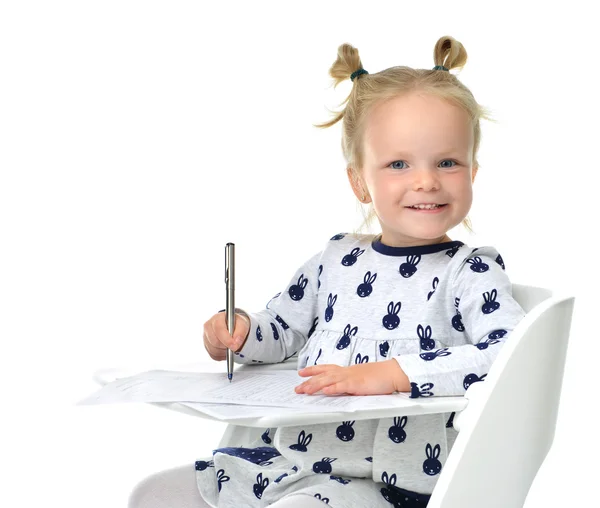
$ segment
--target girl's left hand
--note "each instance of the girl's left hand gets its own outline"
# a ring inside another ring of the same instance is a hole
[[[410,384],[406,375],[396,360],[392,359],[381,362],[358,364],[344,367],[333,364],[328,364],[312,366],[297,371],[301,377],[314,376],[299,385],[295,388],[296,393],[314,394],[320,390],[325,394],[376,395],[390,394],[399,391],[410,391]]]

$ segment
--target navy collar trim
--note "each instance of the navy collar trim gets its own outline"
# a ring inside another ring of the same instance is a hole
[[[395,256],[420,255],[438,252],[445,250],[450,250],[464,245],[464,243],[458,240],[454,241],[446,242],[435,244],[418,246],[402,247],[397,247],[385,245],[381,241],[381,235],[379,235],[372,241],[371,245],[374,250],[384,255]]]

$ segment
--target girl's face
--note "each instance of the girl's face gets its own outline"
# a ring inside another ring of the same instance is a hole
[[[408,246],[440,243],[451,240],[445,233],[462,222],[472,205],[472,184],[477,168],[472,168],[473,132],[468,115],[464,110],[438,97],[416,92],[378,104],[373,109],[367,121],[364,145],[365,158],[361,182],[356,183],[349,169],[348,174],[355,194],[359,199],[366,194],[365,204],[372,201],[382,229],[382,243],[392,246]],[[446,205],[434,211],[421,211],[409,208],[410,205],[434,203]]]

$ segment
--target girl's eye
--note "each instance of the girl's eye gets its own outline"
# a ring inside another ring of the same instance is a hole
[[[456,162],[452,160],[448,159],[445,160],[441,162],[443,163],[446,162],[450,162],[454,164],[451,166],[442,166],[445,168],[450,168],[454,167],[455,164],[456,166]]]
[[[440,164],[442,164],[446,162],[449,162],[453,164],[449,166],[447,165],[441,167],[448,169],[453,168],[455,164],[456,166],[456,161],[448,159],[444,159]],[[392,169],[405,169],[405,166],[402,167],[394,166],[397,163],[405,164],[405,162],[401,160],[399,160],[391,163],[390,163],[389,167],[392,167]]]
[[[389,166],[393,167],[391,168],[394,169],[405,169],[402,167],[393,166],[397,163],[405,164],[404,163],[404,161],[399,160],[392,162]]]

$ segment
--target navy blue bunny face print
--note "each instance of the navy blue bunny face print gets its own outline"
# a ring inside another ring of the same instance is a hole
[[[401,302],[397,302],[395,305],[393,301],[390,301],[387,307],[387,314],[383,317],[382,322],[385,329],[391,330],[396,329],[399,325],[401,320],[398,315],[400,311],[402,306]]]
[[[298,443],[290,445],[289,448],[292,450],[303,452],[307,452],[307,445],[311,442],[312,438],[312,433],[307,435],[303,429],[299,434],[298,439]]]
[[[457,251],[460,249],[461,245],[456,245],[444,253],[451,258],[453,258]]]
[[[355,365],[367,363],[369,362],[369,357],[370,356],[366,355],[364,357],[359,353],[358,353],[355,359]]]
[[[319,290],[321,285],[320,278],[320,277],[322,273],[323,269],[323,265],[319,265],[319,270],[317,279],[318,283],[318,288]]]
[[[329,474],[332,472],[332,468],[331,463],[338,459],[336,458],[323,457],[321,461],[318,461],[314,463],[312,468],[313,472],[320,474]]]
[[[354,438],[355,434],[353,427],[355,421],[344,421],[336,430],[336,436],[342,441],[346,442],[350,441]]]
[[[456,314],[452,319],[452,325],[454,329],[460,332],[464,332],[465,330],[464,324],[463,324],[462,320],[462,316],[459,310],[459,308],[460,298],[455,298],[455,302]]]
[[[325,321],[328,322],[333,318],[334,310],[334,306],[337,300],[337,293],[336,295],[332,295],[332,293],[329,293],[326,310],[325,313]]]
[[[504,271],[505,269],[505,265],[502,258],[500,254],[499,253],[495,260],[497,264],[498,263],[501,266]]]
[[[335,235],[329,240],[335,241],[343,239],[346,235],[345,233],[340,233]]]
[[[364,277],[363,282],[357,288],[357,293],[359,297],[368,297],[372,293],[373,289],[372,285],[374,281],[375,281],[377,277],[377,272],[371,276],[371,272],[367,271]]]
[[[489,270],[489,265],[483,262],[481,258],[477,256],[471,259],[467,259],[466,262],[470,264],[470,269],[474,272],[479,273],[483,273]]]
[[[486,292],[482,294],[486,303],[483,304],[481,309],[484,314],[489,314],[495,311],[500,308],[500,303],[495,301],[497,296],[497,291],[498,290],[494,289],[490,292]]]
[[[256,337],[257,341],[261,342],[263,339],[262,332],[260,326],[257,326],[256,331]]]
[[[308,278],[304,278],[304,274],[301,274],[296,284],[291,285],[288,291],[289,295],[292,300],[297,301],[301,300],[304,296],[304,290],[308,283]]]
[[[279,340],[279,334],[277,329],[274,323],[270,323],[271,328],[273,333],[273,336],[274,340]]]
[[[507,330],[501,329],[497,329],[499,330],[495,330],[488,335],[489,338],[492,339],[500,339],[502,338],[508,333]]]
[[[500,340],[498,339],[490,338],[488,334],[488,338],[483,341],[481,341],[473,345],[479,349],[479,350],[483,350],[487,349],[489,345],[495,344],[500,342]]]
[[[431,444],[428,443],[426,447],[426,454],[428,458],[423,462],[423,472],[430,476],[434,476],[440,473],[442,466],[441,462],[438,459],[441,449],[439,444],[436,444],[432,450]]]
[[[419,387],[417,383],[411,382],[411,393],[410,398],[426,397],[433,396],[433,392],[431,392],[431,388],[433,388],[434,384],[429,382],[428,383],[424,383]]]
[[[255,493],[256,498],[261,499],[262,497],[263,492],[268,485],[269,483],[269,478],[264,478],[263,480],[262,473],[259,473],[256,478],[256,484],[254,484],[253,489],[254,495]]]
[[[229,481],[230,477],[225,475],[225,473],[224,469],[219,469],[216,474],[218,483],[218,489],[220,493],[222,486],[222,484]]]
[[[279,322],[283,329],[285,330],[289,329],[289,325],[278,315],[276,315],[276,321]]]
[[[417,270],[417,266],[421,259],[421,255],[412,255],[407,257],[407,261],[401,264],[399,268],[399,272],[404,278],[408,278],[412,276]]]
[[[382,482],[386,484],[386,487],[381,488],[380,492],[384,499],[390,503],[396,508],[402,508],[401,501],[401,496],[399,491],[394,488],[397,479],[396,474],[392,474],[388,479],[388,474],[385,470],[382,474]]]
[[[432,295],[434,294],[437,287],[439,283],[439,278],[435,276],[432,282],[432,291],[429,292],[427,297],[427,301],[429,301]]]
[[[379,351],[381,356],[383,357],[387,357],[387,353],[389,352],[389,342],[387,341],[382,342],[384,343],[379,344]]]
[[[463,386],[465,390],[467,390],[471,384],[475,383],[476,382],[482,381],[486,378],[487,374],[485,374],[480,377],[476,374],[475,373],[471,373],[464,378],[463,382]]]
[[[329,504],[329,498],[325,497],[322,497],[320,493],[315,493],[313,497],[322,501],[323,503],[328,504]]]
[[[439,349],[435,351],[431,352],[422,353],[418,356],[424,360],[427,361],[431,361],[440,356],[447,356],[451,354],[453,354],[447,350],[449,349],[447,348],[442,348],[444,349]]]
[[[364,253],[364,250],[359,249],[361,248],[355,247],[357,248],[352,249],[351,253],[346,255],[342,258],[341,264],[344,266],[352,266],[357,261],[358,257]]]
[[[405,441],[406,437],[406,432],[403,430],[407,422],[407,417],[405,416],[400,417],[402,418],[394,417],[394,425],[390,427],[388,431],[388,435],[389,439],[396,443],[401,443]]]
[[[207,469],[209,467],[214,467],[214,463],[212,460],[208,461],[204,461],[200,460],[199,461],[195,461],[195,470],[198,471],[203,471]]]
[[[355,336],[358,330],[359,329],[355,326],[353,329],[349,323],[344,330],[344,334],[341,338],[336,345],[337,350],[341,350],[346,348],[350,345],[351,337]]]
[[[419,337],[420,341],[420,348],[426,351],[432,350],[435,346],[435,342],[432,338],[431,340],[432,332],[431,326],[427,325],[425,329],[423,327],[420,323],[417,328],[417,333]]]
[[[261,436],[262,441],[267,444],[271,444],[272,442],[271,438],[269,437],[270,429],[266,429],[264,433]]]

